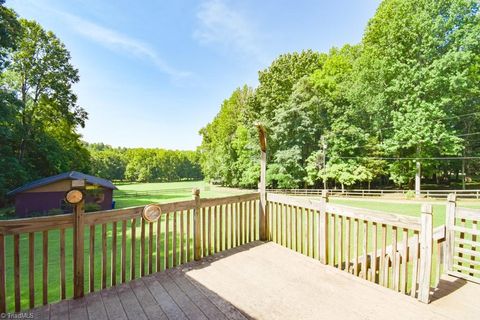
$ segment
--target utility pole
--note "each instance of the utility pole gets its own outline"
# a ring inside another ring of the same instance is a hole
[[[323,162],[324,180],[323,178],[324,187],[325,191],[327,189],[326,168],[326,160],[327,144],[323,136],[322,136],[321,140],[323,151]]]
[[[466,181],[465,168],[465,159],[462,159],[462,189],[465,190],[466,188],[466,183],[465,179]]]
[[[415,196],[416,198],[420,198],[421,188],[421,164],[419,160],[416,160],[416,167],[415,186]]]

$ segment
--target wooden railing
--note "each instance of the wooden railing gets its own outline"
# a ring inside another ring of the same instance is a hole
[[[124,209],[84,213],[81,206],[72,214],[4,221],[0,221],[0,313],[13,310],[18,311],[62,299],[81,297],[86,293],[123,283],[141,276],[162,270],[255,240],[259,239],[258,217],[260,197],[258,193],[244,195],[202,200],[198,194],[193,200],[159,204],[162,214],[158,222],[150,223],[142,218],[143,206]]]
[[[324,192],[321,201],[270,193],[267,196],[267,233],[270,240],[319,260],[323,263],[400,292],[416,297],[423,302],[428,302],[432,273],[433,246],[435,242],[437,250],[442,250],[444,235],[443,229],[433,230],[431,205],[423,205],[420,218],[394,214],[390,213],[330,204]],[[440,259],[436,259],[436,266],[435,270],[440,268]]]
[[[402,197],[406,198],[408,192],[414,192],[414,190],[397,190],[389,189],[385,190],[375,189],[346,189],[343,191],[339,189],[328,189],[328,194],[332,196],[359,197],[389,197],[401,195]],[[458,198],[469,199],[480,199],[480,190],[474,189],[476,190],[420,190],[420,197],[433,198],[439,198],[446,199],[449,194],[454,193]],[[305,196],[321,196],[323,189],[268,189],[267,192],[272,193]]]
[[[480,210],[460,207],[456,207],[456,200],[455,195],[451,194],[448,199],[446,221],[446,269],[449,274],[466,279],[480,284],[480,229],[477,228],[480,221]]]

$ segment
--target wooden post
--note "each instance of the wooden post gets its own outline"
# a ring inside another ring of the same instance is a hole
[[[74,242],[73,246],[74,252],[74,298],[79,298],[84,296],[84,200],[74,206],[74,226],[73,230],[74,234]]]
[[[259,188],[260,196],[260,203],[259,210],[260,208],[259,217],[259,238],[263,241],[267,240],[266,220],[267,214],[266,186],[266,165],[267,161],[266,144],[266,132],[264,126],[260,124],[257,124],[257,127],[259,135],[259,139],[261,150],[261,167]]]
[[[424,303],[429,303],[430,287],[431,270],[432,266],[433,244],[433,237],[432,214],[432,205],[428,204],[422,204],[421,217],[420,246],[420,269],[418,281],[419,285],[418,294],[418,300]]]
[[[319,249],[320,247],[319,254],[320,262],[324,264],[328,264],[328,216],[326,210],[326,205],[328,201],[328,194],[327,190],[322,190],[322,196],[320,204],[320,212],[318,226],[319,224]]]
[[[447,271],[451,271],[453,266],[454,246],[455,232],[453,228],[455,224],[456,200],[456,194],[450,193],[447,198],[446,211],[446,224],[445,237],[446,235],[445,250],[444,269]]]
[[[194,260],[200,260],[201,258],[201,216],[200,218],[201,212],[200,193],[200,189],[196,188],[192,189],[192,193],[194,197],[195,202],[195,206],[193,218],[194,230]]]

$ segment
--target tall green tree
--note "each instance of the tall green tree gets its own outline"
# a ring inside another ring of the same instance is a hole
[[[25,167],[31,177],[45,176],[67,170],[75,169],[80,170],[88,167],[88,153],[80,142],[80,137],[76,132],[77,126],[84,126],[87,115],[86,111],[77,105],[77,98],[71,86],[79,80],[78,70],[74,68],[70,61],[70,54],[63,43],[50,31],[45,31],[37,22],[20,19],[22,30],[22,36],[19,41],[17,49],[12,53],[8,67],[2,76],[3,85],[6,90],[15,94],[21,102],[18,106],[17,117],[20,123],[19,132],[20,136],[18,144],[15,148],[19,163]]]

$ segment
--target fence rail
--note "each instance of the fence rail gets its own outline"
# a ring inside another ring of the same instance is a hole
[[[327,189],[329,195],[336,196],[368,197],[390,197],[394,196],[407,197],[408,193],[414,193],[414,190],[395,190],[389,189],[385,190],[367,189],[356,189],[344,190],[344,191],[336,189]],[[473,190],[420,190],[420,197],[435,198],[447,198],[448,194],[454,193],[458,198],[473,199],[480,199],[480,190],[477,189]],[[267,192],[281,194],[312,196],[321,196],[323,189],[268,189]]]
[[[84,213],[80,205],[75,213],[56,216],[0,221],[0,313],[21,310],[63,299],[83,296],[85,292],[91,292],[113,286],[151,273],[156,272],[255,240],[259,238],[257,215],[259,203],[259,193],[211,199],[201,199],[198,194],[193,200],[159,204],[162,214],[158,222],[148,223],[142,216],[143,206],[124,209]]]

